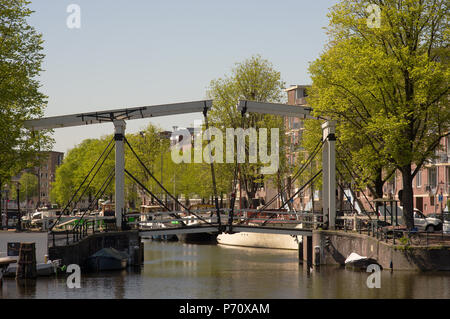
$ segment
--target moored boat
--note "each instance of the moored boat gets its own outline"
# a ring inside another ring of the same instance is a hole
[[[257,233],[243,232],[238,233],[230,234],[221,234],[217,236],[217,240],[218,244],[224,245],[237,246],[248,247],[261,248],[282,249],[297,250],[299,242],[302,240],[300,236],[294,236],[290,235]]]
[[[365,256],[361,256],[355,253],[351,253],[345,261],[345,268],[348,269],[360,271],[366,271],[368,266],[373,264],[378,265],[382,270],[382,268],[375,259],[366,257]]]
[[[298,250],[299,245],[302,241],[302,237],[295,235],[265,233],[243,232],[228,234],[224,233],[217,236],[217,240],[218,244],[224,245],[248,247],[260,248],[281,249]],[[244,224],[255,226],[269,226],[283,228],[295,228],[302,229],[302,224],[293,224],[291,219],[288,219],[284,216],[273,218],[264,223],[271,215],[266,213],[248,213],[247,216],[253,218]]]
[[[125,269],[127,265],[128,255],[113,248],[104,248],[89,257],[87,261],[88,267],[92,270],[98,271],[111,270],[118,270]]]

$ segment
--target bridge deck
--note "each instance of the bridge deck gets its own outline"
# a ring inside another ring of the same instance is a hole
[[[145,229],[141,229],[140,232],[142,236],[172,235],[192,233],[218,233],[218,227],[210,226],[186,226],[184,227],[165,228]],[[240,226],[232,226],[232,231],[236,233],[241,232],[263,233],[270,234],[298,235],[311,236],[313,231],[307,229],[274,227],[252,226]],[[227,224],[226,229],[227,231],[229,228]]]

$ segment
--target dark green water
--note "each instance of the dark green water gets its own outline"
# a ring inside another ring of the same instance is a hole
[[[336,267],[324,267],[310,272],[298,262],[296,251],[289,251],[251,248],[239,248],[211,245],[190,245],[179,243],[165,243],[146,241],[145,246],[145,263],[141,269],[116,272],[82,275],[80,289],[68,289],[65,278],[39,278],[34,286],[24,288],[16,285],[15,279],[6,278],[0,293],[0,298],[190,298],[286,298],[290,299],[319,298],[450,298],[450,272],[425,273],[398,271],[394,272],[383,271],[381,275],[381,289],[369,289],[366,284],[369,273],[355,272]]]

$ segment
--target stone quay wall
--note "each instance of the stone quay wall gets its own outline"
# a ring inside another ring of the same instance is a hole
[[[413,247],[409,246],[389,244],[370,236],[362,234],[339,231],[321,230],[314,230],[312,238],[310,237],[306,240],[312,240],[312,263],[326,265],[345,265],[345,260],[350,254],[354,252],[360,255],[375,259],[384,269],[403,270],[430,271],[450,271],[450,247],[444,246]],[[314,248],[319,247],[320,252],[317,257]]]
[[[142,263],[143,255],[143,245],[138,231],[119,231],[115,232],[106,232],[93,234],[79,241],[79,242],[67,245],[52,247],[49,248],[49,258],[52,260],[57,259],[61,259],[64,265],[77,264],[81,267],[85,269],[87,258],[103,248],[114,248],[120,251],[126,252],[129,256],[128,264],[134,266],[138,266]]]

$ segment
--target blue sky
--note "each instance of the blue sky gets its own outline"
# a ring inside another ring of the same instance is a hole
[[[210,81],[228,74],[235,63],[257,54],[270,61],[281,74],[287,86],[294,84],[309,84],[308,66],[322,51],[327,40],[324,28],[328,23],[326,13],[337,0],[296,1],[288,0],[270,1],[256,0],[226,1],[187,0],[157,1],[131,0],[34,0],[31,7],[35,12],[28,21],[44,36],[45,70],[41,77],[42,90],[49,98],[45,116],[51,116],[118,108],[178,102],[204,99]],[[94,138],[113,133],[113,124],[105,124],[55,130],[55,150],[65,152],[86,138]],[[201,114],[186,115],[131,121],[127,123],[127,132],[136,132],[151,122],[165,129],[171,129],[173,125],[189,127],[195,119],[201,119]],[[78,4],[81,9],[81,29],[69,29],[65,23],[69,14],[65,11],[70,4]]]

